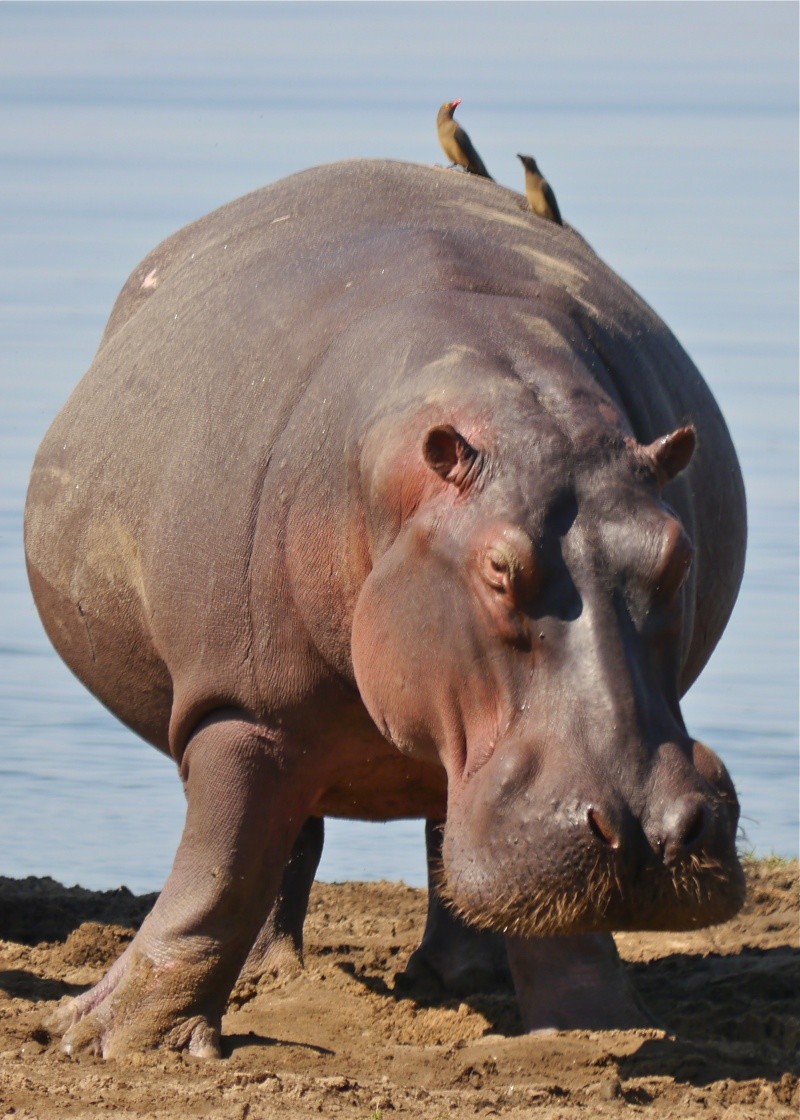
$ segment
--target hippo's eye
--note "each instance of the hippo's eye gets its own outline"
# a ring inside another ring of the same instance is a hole
[[[678,523],[674,522],[674,528],[671,532],[668,544],[664,551],[659,569],[656,575],[654,589],[656,597],[665,603],[674,599],[688,578],[691,568],[694,552],[691,541]]]
[[[479,569],[485,584],[500,595],[508,597],[513,607],[522,607],[536,592],[538,566],[535,562],[533,546],[530,539],[524,531],[514,526],[507,526],[498,534],[493,534],[493,539],[485,545],[479,556]]]
[[[535,593],[538,580],[538,566],[535,561],[535,547],[525,530],[520,526],[508,521],[495,521],[486,525],[475,543],[474,562],[482,587],[491,589],[496,607],[503,605],[503,610],[524,611]]]
[[[508,593],[513,579],[513,574],[518,565],[514,563],[514,558],[508,551],[497,548],[490,548],[484,556],[483,575],[489,586],[502,593]]]

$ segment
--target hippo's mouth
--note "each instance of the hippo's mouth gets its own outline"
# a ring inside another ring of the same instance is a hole
[[[653,930],[688,930],[718,924],[735,916],[745,900],[745,879],[737,858],[719,859],[704,853],[692,853],[671,868],[657,862],[644,865],[633,875],[621,876],[613,861],[598,853],[588,853],[577,874],[561,874],[551,865],[536,877],[529,868],[517,881],[508,882],[508,875],[478,875],[473,862],[468,874],[442,869],[439,890],[450,907],[470,924],[520,937],[570,935],[618,931]]]

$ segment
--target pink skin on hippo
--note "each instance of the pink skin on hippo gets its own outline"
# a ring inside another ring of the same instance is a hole
[[[446,819],[444,834],[429,826],[429,852],[438,866],[426,934],[410,972],[439,971],[447,943],[459,942],[467,970],[502,970],[502,938],[527,1028],[628,1026],[645,1019],[615,954],[611,930],[694,927],[725,920],[740,906],[744,887],[734,845],[739,806],[725,767],[684,728],[678,700],[704,666],[728,619],[741,578],[745,535],[744,494],[734,451],[719,411],[691,361],[654,313],[602,263],[576,232],[526,216],[518,195],[486,180],[395,162],[355,161],[306,171],[222,208],[167,240],[136,269],[117,301],[93,365],[56,419],[36,458],[25,513],[30,582],[46,630],[71,669],[118,717],[177,762],[188,795],[186,826],[166,887],[130,947],[98,986],[58,1010],[64,1048],[112,1054],[159,1045],[216,1055],[223,1007],[239,974],[253,975],[291,941],[295,952],[325,817]]]

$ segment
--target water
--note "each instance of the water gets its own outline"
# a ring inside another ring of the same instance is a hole
[[[22,506],[31,462],[41,436],[90,360],[116,293],[130,270],[163,237],[212,208],[267,182],[312,164],[352,156],[386,156],[441,163],[432,120],[441,101],[461,95],[459,115],[496,178],[521,186],[516,151],[533,151],[555,187],[562,212],[667,321],[697,362],[722,406],[742,460],[749,495],[751,532],[745,584],[732,622],[713,660],[684,704],[693,733],[720,748],[741,793],[746,841],[757,853],[797,854],[797,7],[786,4],[591,4],[441,5],[0,5],[0,870],[8,875],[45,874],[94,887],[159,888],[168,870],[182,824],[182,794],[170,764],[120,726],[76,683],[49,647],[29,598],[21,546]],[[421,824],[369,825],[332,822],[320,874],[325,879],[389,877],[424,883]]]

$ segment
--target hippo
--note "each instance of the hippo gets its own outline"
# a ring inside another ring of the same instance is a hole
[[[693,363],[655,313],[599,259],[578,232],[532,215],[519,194],[486,179],[398,161],[346,161],[301,172],[222,207],[167,239],[131,274],[114,306],[94,361],[49,430],[35,459],[26,506],[25,541],[30,584],[46,632],[71,671],[126,725],[175,761],[188,798],[184,832],[165,889],[125,952],[96,986],[59,1009],[54,1021],[66,1050],[113,1055],[161,1045],[206,1057],[220,1054],[221,1017],[235,981],[301,923],[325,817],[427,820],[432,883],[429,925],[416,961],[437,966],[452,935],[471,945],[473,962],[501,945],[527,1030],[628,1026],[647,1020],[614,949],[613,930],[692,929],[729,919],[743,902],[743,877],[735,848],[739,803],[723,762],[685,729],[679,701],[707,661],[729,618],[742,576],[746,533],[743,483],[724,419]]]

